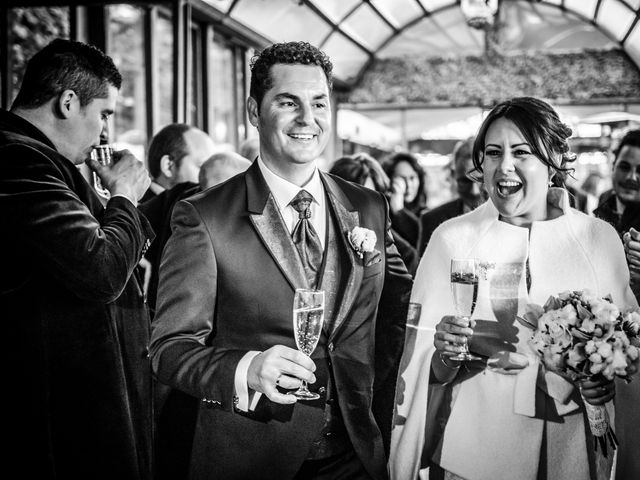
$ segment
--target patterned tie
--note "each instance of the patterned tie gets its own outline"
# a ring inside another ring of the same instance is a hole
[[[309,220],[311,214],[310,205],[313,199],[310,193],[305,190],[300,190],[299,192],[290,203],[293,208],[299,213],[299,219],[293,230],[292,237],[300,256],[310,287],[313,288],[316,286],[317,275],[321,265],[323,254],[321,244],[318,235]]]

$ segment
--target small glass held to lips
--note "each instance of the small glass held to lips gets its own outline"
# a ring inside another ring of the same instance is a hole
[[[112,165],[113,159],[113,149],[111,145],[105,144],[101,144],[93,147],[93,149],[90,154],[91,158],[104,166]],[[102,184],[100,179],[97,174],[93,172],[94,187],[98,194],[108,199],[110,198],[110,193]]]
[[[478,291],[478,273],[475,259],[451,259],[450,278],[453,299],[456,310],[458,316],[462,317],[469,321],[475,309]],[[468,347],[468,343],[466,340],[463,346],[463,351],[449,358],[453,360],[466,361],[479,360],[482,358],[470,353]]]
[[[309,356],[312,354],[316,347],[320,337],[324,320],[324,314],[325,296],[323,290],[300,289],[296,289],[294,297],[293,308],[293,327],[295,339],[298,350]],[[320,395],[309,391],[307,387],[306,381],[302,381],[302,385],[295,391],[288,392],[289,395],[293,395],[300,400],[314,400],[320,398]]]

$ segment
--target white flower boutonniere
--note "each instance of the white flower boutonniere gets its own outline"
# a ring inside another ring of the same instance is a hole
[[[363,253],[368,252],[373,252],[377,239],[375,232],[366,228],[354,227],[352,231],[347,233],[348,240],[354,250],[359,256],[361,258],[363,258]]]

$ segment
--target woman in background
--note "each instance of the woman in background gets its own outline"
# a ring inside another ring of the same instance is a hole
[[[416,157],[408,152],[401,152],[392,155],[383,162],[382,166],[391,183],[387,193],[389,201],[392,226],[396,231],[400,235],[414,247],[417,248],[419,232],[419,218],[426,208],[427,198],[425,186],[426,176]]]
[[[333,165],[329,173],[336,175],[344,179],[361,185],[377,191],[386,196],[390,187],[390,180],[378,162],[372,157],[365,153],[359,153],[354,155],[339,158]],[[397,248],[408,270],[412,276],[415,274],[419,259],[415,246],[406,241],[397,231],[395,231],[392,224],[391,231]]]
[[[618,307],[638,306],[629,287],[629,274],[621,242],[611,225],[570,208],[566,190],[549,186],[562,181],[573,158],[568,143],[571,131],[548,104],[535,98],[523,97],[501,103],[492,110],[481,125],[473,147],[473,164],[482,175],[490,200],[473,211],[443,223],[434,233],[417,270],[411,301],[423,304],[414,349],[404,351],[398,383],[390,463],[392,479],[418,479],[420,470],[431,466],[430,478],[478,480],[538,480],[545,479],[584,480],[609,478],[613,454],[606,458],[595,452],[584,414],[584,401],[609,408],[616,391],[613,382],[596,379],[584,382],[581,394],[571,382],[545,369],[528,343],[533,332],[516,321],[529,303],[544,304],[549,296],[568,290],[588,289],[600,296],[610,294]],[[480,268],[476,308],[473,315],[474,331],[462,317],[456,317],[450,287],[450,263],[453,258],[476,258]],[[452,358],[470,338],[470,351],[482,355],[484,361],[462,363]],[[620,456],[633,445],[620,445]]]

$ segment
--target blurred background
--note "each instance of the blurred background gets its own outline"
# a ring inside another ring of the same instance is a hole
[[[533,95],[549,101],[573,129],[572,148],[578,155],[574,182],[598,194],[610,187],[611,148],[627,129],[640,127],[640,0],[181,0],[126,3],[98,1],[5,0],[0,8],[1,104],[8,109],[17,92],[27,59],[56,36],[91,42],[111,55],[125,78],[111,132],[111,141],[134,152],[142,160],[151,136],[170,122],[186,122],[207,131],[221,149],[237,150],[243,140],[258,135],[245,116],[250,57],[269,43],[304,39],[324,50],[332,58],[336,78],[333,97],[334,137],[322,158],[324,170],[341,156],[365,151],[380,161],[396,151],[414,152],[427,173],[428,206],[436,206],[452,197],[448,166],[455,143],[474,134],[487,111],[498,102],[514,96]]]

